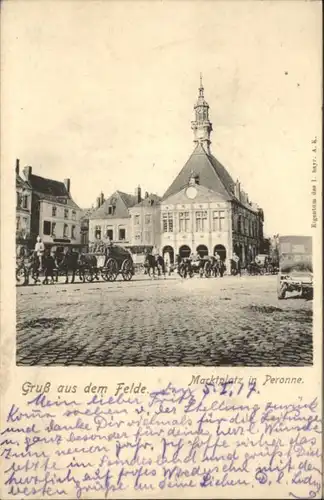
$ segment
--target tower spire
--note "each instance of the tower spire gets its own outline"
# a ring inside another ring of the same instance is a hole
[[[194,132],[194,142],[197,144],[202,144],[205,148],[206,152],[210,153],[210,136],[212,129],[212,125],[209,119],[209,106],[204,97],[204,90],[202,78],[202,73],[200,73],[200,82],[199,93],[198,98],[194,107],[195,113],[195,119],[192,123],[192,128]]]

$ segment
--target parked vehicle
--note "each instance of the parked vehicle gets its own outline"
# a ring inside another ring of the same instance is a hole
[[[246,266],[246,270],[249,275],[254,275],[275,274],[278,272],[278,269],[274,262],[273,263],[269,255],[265,254],[258,254],[253,261]]]
[[[91,282],[95,279],[99,280],[100,276],[106,281],[115,281],[118,275],[121,274],[123,279],[127,281],[131,280],[134,274],[134,265],[131,253],[123,247],[113,244],[108,244],[104,250],[104,252],[98,253],[90,253],[81,255],[80,259],[80,263],[82,267],[82,271],[84,275],[85,281]]]
[[[277,281],[277,291],[278,299],[284,299],[287,292],[298,292],[299,295],[306,298],[313,298],[313,278],[312,255],[312,237],[304,236],[281,236],[279,239],[279,271]]]

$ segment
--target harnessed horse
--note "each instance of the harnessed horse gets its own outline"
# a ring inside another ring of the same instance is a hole
[[[61,272],[63,272],[66,278],[65,280],[65,284],[69,283],[69,272],[70,270],[72,272],[72,276],[71,283],[74,283],[76,271],[80,270],[79,261],[79,254],[75,252],[68,250],[64,255],[62,261],[60,262],[58,267]],[[81,275],[79,274],[79,275],[81,279]]]
[[[147,254],[145,258],[144,265],[144,267],[150,277],[155,277],[155,269],[157,269],[158,275],[160,277],[162,273],[166,278],[166,271],[165,262],[162,256],[158,255],[156,256],[150,255],[152,254]]]

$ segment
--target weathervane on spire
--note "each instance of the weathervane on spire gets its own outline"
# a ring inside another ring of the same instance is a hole
[[[200,97],[204,97],[204,89],[202,79],[202,74],[200,71],[200,82],[199,95]]]

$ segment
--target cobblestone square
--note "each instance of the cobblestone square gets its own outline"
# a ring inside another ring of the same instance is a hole
[[[40,285],[17,288],[17,364],[23,366],[35,365],[52,366],[64,365],[83,366],[311,366],[313,353],[312,334],[312,301],[291,297],[279,302],[276,292],[276,276],[250,276],[203,279],[196,278],[183,280],[176,276],[152,280],[140,275],[130,282],[117,281],[113,283],[70,284]]]

